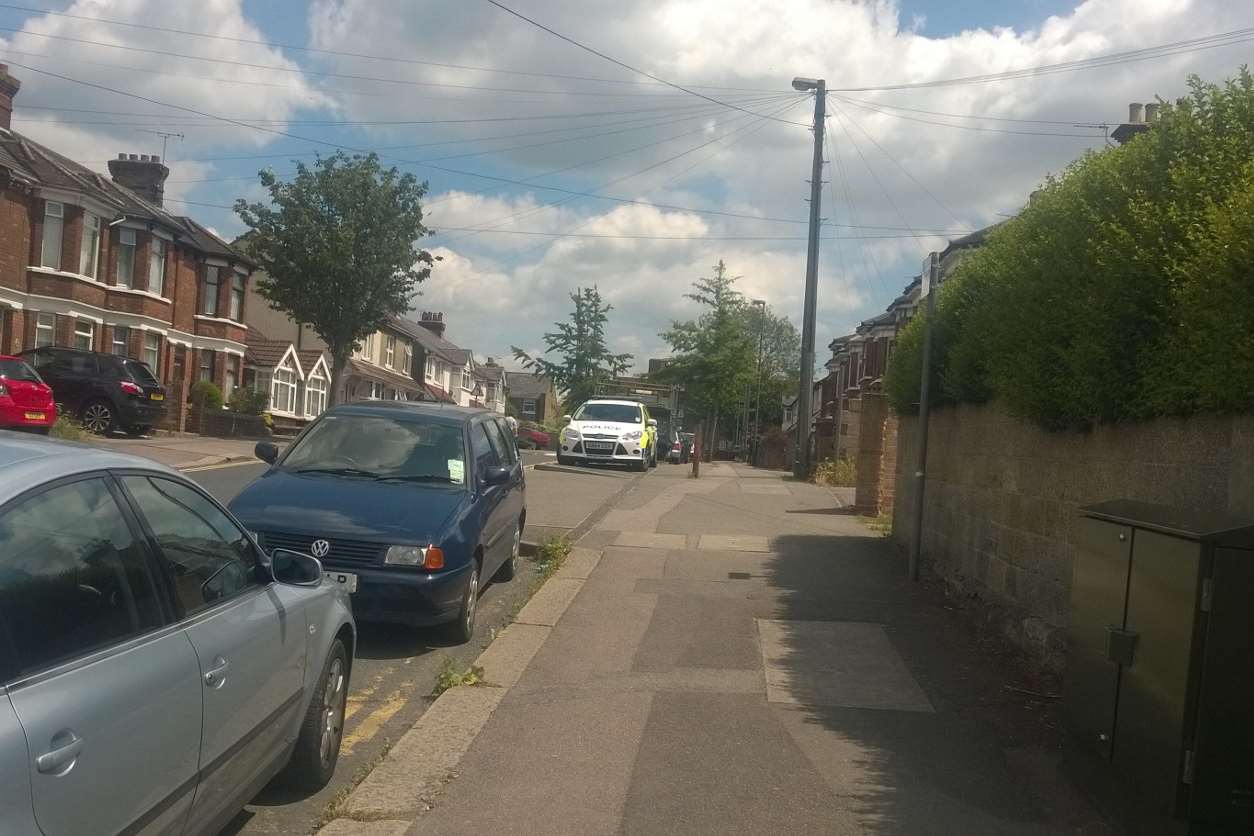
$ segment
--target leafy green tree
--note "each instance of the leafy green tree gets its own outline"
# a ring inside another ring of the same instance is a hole
[[[606,345],[605,329],[612,306],[603,302],[596,286],[589,288],[578,288],[570,294],[574,307],[569,321],[555,323],[556,331],[545,333],[546,354],[556,355],[554,360],[532,356],[518,347],[512,347],[513,355],[526,368],[538,375],[549,377],[563,396],[566,405],[576,406],[597,395],[601,385],[629,368],[632,355],[611,353]]]
[[[428,187],[409,174],[382,168],[375,154],[348,156],[339,151],[331,157],[319,157],[311,167],[298,162],[295,177],[289,182],[280,181],[270,170],[260,172],[260,182],[268,189],[273,206],[236,200],[235,210],[250,230],[245,247],[266,273],[258,282],[258,291],[274,309],[284,311],[297,322],[310,324],[331,354],[331,401],[341,400],[343,374],[355,346],[389,320],[406,312],[418,284],[429,277],[433,258],[416,243],[431,232],[423,225],[422,199]]]
[[[760,413],[757,417],[757,431],[764,432],[770,427],[779,425],[782,420],[782,401],[785,396],[796,393],[799,385],[800,351],[800,334],[790,320],[773,312],[769,307],[751,307],[746,324],[755,353],[755,365],[749,396],[755,404],[759,401],[757,358],[756,352],[761,348],[760,391]]]

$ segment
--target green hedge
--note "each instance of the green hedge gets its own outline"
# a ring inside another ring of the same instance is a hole
[[[1254,80],[1244,68],[1238,77],[1219,87],[1191,79],[1191,95],[1161,109],[1156,127],[1122,147],[1087,153],[1060,176],[1051,178],[1020,215],[991,233],[986,244],[960,262],[938,296],[933,350],[936,403],[977,403],[998,397],[1011,410],[1053,430],[1166,415],[1254,409]],[[922,316],[901,333],[885,386],[896,409],[912,411],[918,396]]]

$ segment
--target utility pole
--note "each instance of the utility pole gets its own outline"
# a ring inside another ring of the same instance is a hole
[[[926,469],[930,401],[931,351],[933,324],[939,276],[939,259],[937,253],[931,252],[927,258],[921,278],[921,289],[926,295],[926,313],[922,352],[920,396],[916,448],[914,511],[909,550],[908,571],[911,580],[917,581],[919,577]]]
[[[820,207],[823,167],[823,139],[825,123],[825,80],[819,79],[795,78],[792,83],[794,90],[815,92],[814,146],[812,167],[808,248],[803,315],[800,379],[800,390],[798,394],[798,458],[793,474],[799,479],[808,479],[811,470],[810,425],[812,409],[816,307],[820,219]]]
[[[762,370],[764,347],[766,316],[766,302],[762,300],[755,300],[751,303],[758,313],[758,323],[759,339],[756,368],[756,391],[754,397],[751,454],[751,464],[756,466],[761,430],[761,415],[760,411],[762,382]]]

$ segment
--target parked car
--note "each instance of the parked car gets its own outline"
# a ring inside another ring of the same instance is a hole
[[[0,429],[25,429],[46,435],[55,421],[57,414],[51,389],[31,366],[20,357],[0,356]]]
[[[659,439],[658,444],[659,456],[665,458],[668,462],[675,463],[679,463],[679,454],[680,450],[679,435],[674,429],[668,428],[664,430],[659,430]]]
[[[22,352],[20,356],[33,367],[51,388],[60,413],[76,416],[89,431],[106,435],[118,429],[136,437],[145,434],[161,421],[164,414],[166,392],[147,365],[141,361],[121,356],[68,348],[47,346]]]
[[[308,555],[279,551],[266,558],[240,523],[191,481],[149,460],[75,445],[0,433],[0,661],[0,816],[5,834],[170,833],[216,834],[274,776],[284,769],[293,784],[313,791],[329,782],[337,762],[356,633],[346,590],[325,580],[319,562]]]
[[[487,579],[512,580],[518,568],[522,532],[526,517],[524,470],[506,421],[494,413],[442,404],[375,401],[337,406],[323,413],[280,457],[274,444],[259,442],[256,455],[273,466],[236,496],[230,507],[267,548],[293,548],[316,555],[329,569],[356,577],[353,607],[359,619],[421,625],[448,624],[453,638],[464,643],[473,637],[478,595]]]
[[[680,453],[680,463],[685,464],[689,462],[692,456],[695,442],[695,433],[680,433],[680,441],[682,445]]]
[[[517,439],[532,444],[536,449],[545,450],[551,449],[552,439],[551,435],[532,422],[520,422],[516,434]]]
[[[657,421],[649,417],[647,407],[637,401],[599,399],[587,401],[578,408],[572,416],[563,416],[567,424],[561,431],[557,456],[559,464],[572,464],[580,462],[602,462],[625,463],[635,470],[643,471],[657,464],[656,434]]]

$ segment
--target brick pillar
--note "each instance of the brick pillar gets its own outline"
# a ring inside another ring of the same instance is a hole
[[[879,512],[892,514],[895,502],[895,497],[898,439],[899,428],[896,414],[890,408],[884,420],[883,445],[879,476]]]
[[[883,453],[885,422],[888,412],[887,399],[882,393],[866,392],[861,396],[861,411],[856,460],[856,478],[855,507],[859,514],[876,515],[880,509],[880,478]]]

